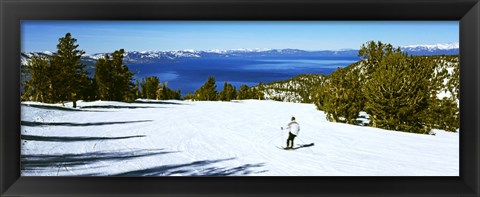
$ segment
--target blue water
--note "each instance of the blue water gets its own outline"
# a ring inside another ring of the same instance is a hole
[[[135,73],[135,78],[142,78],[148,76],[158,76],[161,82],[167,81],[169,87],[175,90],[181,89],[182,95],[193,92],[205,83],[209,76],[214,76],[217,82],[217,90],[221,90],[225,81],[238,87],[243,84],[250,86],[256,85],[260,82],[266,83],[274,81],[285,80],[301,74],[329,74],[340,67],[344,67],[359,60],[357,57],[333,57],[329,58],[323,57],[307,57],[288,57],[274,58],[268,57],[234,58],[231,57],[227,58],[208,58],[186,59],[177,60],[173,62],[168,62],[148,64],[128,64],[130,70]]]

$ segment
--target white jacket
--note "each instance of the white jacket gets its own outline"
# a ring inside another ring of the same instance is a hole
[[[289,123],[287,127],[288,130],[289,128],[289,132],[295,135],[299,135],[298,134],[300,130],[300,127],[298,123],[295,121],[293,121]]]

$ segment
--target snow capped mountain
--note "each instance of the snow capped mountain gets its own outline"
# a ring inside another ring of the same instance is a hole
[[[274,49],[264,48],[251,48],[253,49],[245,48],[241,48],[239,49],[231,49],[225,50],[227,49],[221,49],[205,50],[205,52],[212,53],[220,53],[220,54],[236,52],[262,52],[272,50]]]
[[[459,42],[456,42],[452,43],[440,44],[422,45],[411,45],[403,46],[400,48],[413,51],[416,50],[431,50],[429,51],[438,50],[446,50],[459,49]]]
[[[53,52],[48,51],[44,51],[43,54],[50,55],[50,56],[53,55]]]
[[[314,57],[357,57],[358,53],[358,50],[352,49],[328,50],[311,51],[296,49],[279,49],[257,48],[247,49],[249,48],[242,48],[238,49],[228,49],[198,50],[190,49],[166,51],[126,51],[124,59],[126,63],[135,64],[164,62],[181,60],[185,58],[220,58],[243,57],[278,57],[291,56]],[[454,55],[459,54],[459,42],[454,43],[425,45],[409,45],[399,47],[404,51],[412,55]],[[21,62],[24,66],[33,55],[50,56],[54,54],[54,52],[46,51],[41,52],[23,52],[21,56]],[[108,53],[96,53],[94,54],[83,54],[82,59],[87,62],[93,63]]]
[[[349,51],[308,51],[296,49],[273,49],[256,48],[252,49],[238,49],[220,50],[220,49],[200,51],[191,49],[170,51],[126,51],[124,58],[125,63],[141,64],[142,63],[153,63],[173,61],[178,61],[187,58],[218,58],[241,57],[268,57],[293,56],[340,56],[342,55],[347,56],[356,55],[356,51],[353,50]],[[40,56],[50,56],[54,54],[53,52],[46,51],[44,52],[28,52],[22,53],[22,65],[25,65],[31,57],[35,55]],[[93,54],[83,54],[82,59],[87,62],[95,62],[108,53],[97,53]]]
[[[459,44],[460,43],[457,42],[453,43],[440,44],[422,45],[414,45],[400,46],[401,50],[413,55],[436,55],[440,54],[449,55],[458,55],[459,53]]]

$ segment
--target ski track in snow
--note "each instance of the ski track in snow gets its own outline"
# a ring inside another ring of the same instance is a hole
[[[251,100],[227,102],[151,101],[142,99],[150,103],[127,103],[102,101],[78,103],[79,111],[64,110],[60,104],[46,104],[31,102],[22,102],[22,176],[219,176],[365,176],[459,176],[459,134],[436,130],[437,136],[406,133],[359,126],[328,122],[323,112],[317,110],[313,104],[305,104]],[[294,150],[281,150],[275,146],[285,146],[288,131],[279,129],[288,125],[291,116],[295,116],[300,124],[301,130],[295,141],[296,146],[303,144],[315,143],[315,145]],[[71,109],[71,103],[67,103],[65,109]]]

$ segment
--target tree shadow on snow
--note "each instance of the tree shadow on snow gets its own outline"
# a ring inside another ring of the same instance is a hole
[[[141,150],[126,152],[94,152],[79,154],[70,154],[48,155],[41,154],[21,155],[21,169],[23,172],[30,171],[49,171],[47,170],[55,171],[56,167],[74,167],[78,166],[87,165],[99,162],[114,161],[122,161],[135,158],[151,156],[161,155],[165,154],[176,153],[171,151],[163,151],[163,149],[159,149],[155,150]]]
[[[21,125],[24,126],[29,126],[34,127],[41,126],[39,127],[46,126],[98,126],[105,125],[124,124],[135,123],[146,122],[150,122],[154,120],[139,120],[137,121],[132,121],[112,122],[100,122],[84,123],[80,123],[60,122],[41,122],[25,121],[21,121]]]
[[[127,172],[113,175],[114,176],[170,176],[174,175],[191,176],[234,176],[247,175],[249,174],[266,172],[265,170],[261,171],[257,171],[253,168],[259,168],[264,166],[264,163],[252,164],[246,164],[236,167],[231,168],[223,167],[209,167],[209,165],[217,163],[234,159],[235,158],[226,158],[228,159],[210,160],[204,160],[183,164],[170,165],[166,165],[145,169]]]
[[[22,105],[36,108],[45,109],[53,110],[70,111],[88,112],[103,112],[101,111],[83,110],[75,108],[71,108],[59,106],[40,105],[35,104],[20,104]]]
[[[155,107],[139,106],[124,106],[108,105],[97,105],[93,106],[83,106],[79,108],[83,109],[94,108],[111,109],[129,109],[146,108],[163,108],[161,107]]]
[[[125,139],[143,137],[145,137],[145,135],[128,136],[118,137],[67,137],[49,136],[45,136],[27,135],[23,135],[22,133],[21,138],[22,140],[35,141],[55,142],[68,142],[87,141],[107,140]]]
[[[174,105],[184,105],[186,104],[173,102],[163,101],[135,101],[132,103],[147,104],[159,104]]]

